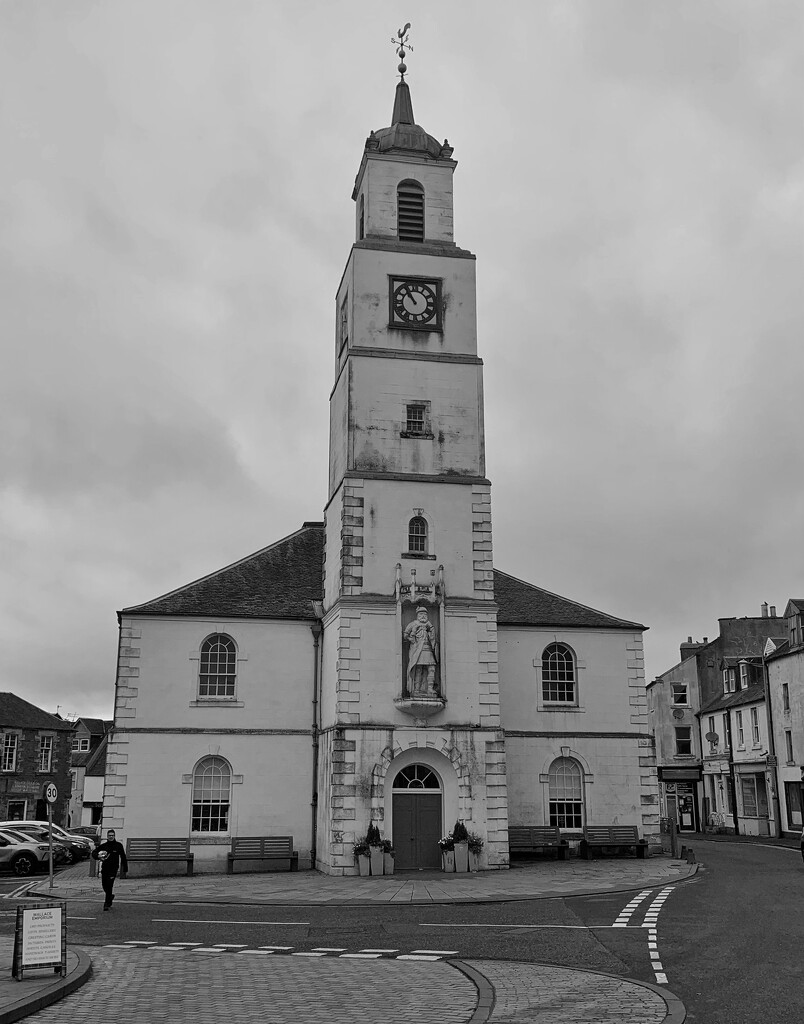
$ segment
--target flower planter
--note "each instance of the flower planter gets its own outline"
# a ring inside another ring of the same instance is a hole
[[[394,875],[394,855],[390,853],[384,853],[384,859],[383,866],[385,875]]]
[[[384,854],[381,847],[371,847],[370,858],[370,863],[371,875],[383,875],[384,858]]]
[[[445,872],[455,872],[455,856],[454,851],[450,850],[451,851],[442,851],[442,865]]]
[[[357,859],[359,867],[359,872],[361,876],[369,876],[370,872],[370,857],[367,855],[359,855]]]
[[[477,872],[479,869],[479,860],[480,856],[478,852],[473,852],[470,848],[469,855],[469,870],[472,872]]]
[[[468,843],[464,842],[457,842],[455,845],[455,872],[468,872]]]

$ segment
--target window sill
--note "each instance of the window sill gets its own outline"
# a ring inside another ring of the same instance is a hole
[[[189,707],[213,707],[217,708],[230,707],[240,708],[245,706],[244,702],[229,698],[201,698],[189,703]]]
[[[423,560],[435,560],[436,558],[435,554],[430,554],[418,552],[403,552],[400,556],[401,558]]]
[[[432,440],[434,439],[434,433],[427,431],[416,431],[400,430],[400,438],[408,438]]]
[[[585,712],[585,707],[575,704],[566,704],[559,702],[544,702],[538,706],[538,710],[542,712],[561,712],[580,713]]]

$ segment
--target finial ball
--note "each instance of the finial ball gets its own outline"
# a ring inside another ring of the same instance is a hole
[[[405,74],[407,70],[407,66],[404,62],[400,62],[398,66],[398,70],[400,74]]]

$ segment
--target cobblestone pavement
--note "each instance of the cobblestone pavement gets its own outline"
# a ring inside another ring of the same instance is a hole
[[[378,1021],[462,1024],[470,1019],[477,1003],[477,989],[465,975],[443,962],[427,963],[393,960],[356,961],[258,957],[172,953],[149,950],[121,950],[92,947],[93,977],[78,993],[25,1019],[33,1024],[93,1024],[106,1020],[119,1024],[141,1024],[159,1021],[217,1024],[224,1019],[229,1024],[374,1024]]]
[[[224,952],[191,954],[177,950],[92,947],[93,977],[80,991],[26,1019],[33,1024],[96,1024],[101,1019],[123,1024],[163,1021],[201,1024],[281,1024],[376,1024],[378,1018],[399,1024],[410,1021],[419,1024],[468,1024],[484,995],[464,973],[450,963],[389,960],[329,960],[282,957],[252,957]],[[663,997],[650,988],[610,976],[537,965],[481,960],[466,962],[480,976],[486,999],[476,1020],[499,1024],[660,1024],[673,1018]],[[497,999],[490,1011],[491,985]]]
[[[478,902],[566,896],[628,890],[677,882],[695,872],[696,866],[662,856],[645,859],[605,858],[593,861],[580,860],[527,862],[508,871],[486,872],[450,876],[440,872],[362,878],[324,876],[315,871],[228,875],[200,875],[193,877],[130,878],[118,881],[115,894],[120,901],[130,899],[289,905],[299,904],[330,905]],[[37,881],[33,889],[38,895],[56,899],[98,896],[100,880],[89,877],[86,862],[60,872],[51,891],[46,880]]]
[[[466,961],[479,972],[495,987],[496,1002],[490,1021],[494,1024],[528,1024],[604,1024],[662,1024],[668,1016],[668,1006],[664,998],[652,989],[606,975],[537,965],[495,961]]]

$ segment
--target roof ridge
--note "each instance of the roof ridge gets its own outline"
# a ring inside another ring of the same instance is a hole
[[[305,522],[300,528],[272,543],[248,555],[170,591],[134,605],[123,608],[121,612],[133,612],[187,591],[201,584],[250,561],[264,554],[308,530],[323,530],[323,524]]]

